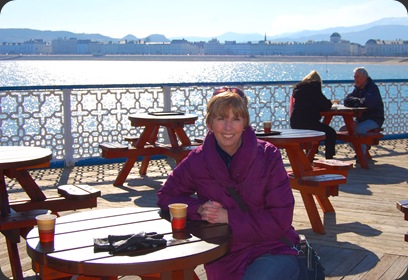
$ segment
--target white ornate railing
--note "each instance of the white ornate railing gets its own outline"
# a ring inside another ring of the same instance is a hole
[[[107,141],[123,142],[124,135],[138,135],[140,130],[130,126],[127,116],[132,113],[153,111],[176,110],[197,114],[199,118],[195,124],[185,127],[187,134],[192,138],[205,135],[206,129],[204,120],[206,105],[214,89],[225,85],[242,87],[248,96],[252,127],[259,127],[263,120],[272,120],[274,129],[290,128],[288,115],[289,99],[295,82],[249,82],[245,83],[208,83],[186,84],[146,84],[112,85],[54,86],[0,87],[0,133],[1,145],[28,145],[52,148],[54,162],[62,162],[69,166],[79,162],[97,158],[101,155],[97,144]],[[386,120],[383,128],[387,137],[403,138],[407,137],[408,93],[408,80],[377,80],[384,102],[386,114]],[[328,98],[342,100],[346,94],[352,91],[354,81],[324,81],[323,91]],[[335,118],[331,124],[336,129],[342,125],[341,118]],[[163,131],[159,134],[164,137]]]

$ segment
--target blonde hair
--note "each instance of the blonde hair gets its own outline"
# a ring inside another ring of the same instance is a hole
[[[311,82],[316,81],[322,83],[322,82],[321,78],[316,70],[312,70],[308,75],[303,78],[302,82]]]
[[[246,104],[246,100],[239,95],[230,91],[226,91],[212,96],[207,105],[206,122],[207,126],[210,125],[215,118],[220,116],[224,117],[228,117],[231,110],[235,117],[242,117],[244,120],[244,125],[245,127],[249,126],[249,114],[248,109]]]

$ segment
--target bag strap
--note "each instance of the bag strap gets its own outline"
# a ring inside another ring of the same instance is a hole
[[[248,212],[248,208],[244,201],[242,199],[237,192],[233,187],[229,187],[227,188],[228,192],[231,196],[238,204],[241,210],[245,212]]]
[[[228,187],[227,189],[232,198],[237,202],[241,210],[245,212],[248,212],[248,208],[247,206],[238,193],[233,187]],[[297,254],[301,254],[301,250],[298,250],[296,246],[296,245],[291,242],[284,236],[283,236],[279,238],[283,243],[287,244],[290,248],[294,249],[299,253]],[[299,236],[300,240],[299,244],[307,244],[307,240],[306,240],[305,236],[300,234]]]

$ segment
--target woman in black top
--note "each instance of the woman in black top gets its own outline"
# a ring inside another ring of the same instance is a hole
[[[313,70],[302,81],[295,85],[292,95],[291,106],[292,104],[290,122],[291,128],[298,129],[310,129],[325,132],[326,136],[325,143],[325,159],[332,159],[335,154],[336,133],[334,129],[328,125],[322,123],[320,112],[330,110],[332,103],[322,92],[322,81],[317,71]]]

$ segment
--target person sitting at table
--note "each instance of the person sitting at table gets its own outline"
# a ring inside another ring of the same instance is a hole
[[[290,118],[290,127],[296,129],[310,129],[325,132],[326,136],[325,141],[325,159],[332,159],[335,154],[336,132],[332,127],[321,122],[321,112],[330,110],[332,103],[322,92],[322,81],[317,71],[313,70],[308,75],[304,77],[302,81],[296,84],[293,91],[291,99]]]
[[[357,118],[356,131],[357,134],[366,134],[370,130],[380,128],[383,124],[385,119],[384,114],[384,107],[381,95],[378,87],[373,81],[364,67],[358,67],[354,69],[354,79],[355,83],[353,91],[344,98],[344,105],[348,107],[366,107],[367,111],[362,114],[361,117]],[[362,145],[363,154],[366,155],[367,146],[366,145]],[[339,131],[345,131],[347,130],[345,126],[342,126]]]
[[[158,207],[167,212],[169,204],[178,202],[188,204],[188,218],[194,220],[203,220],[212,223],[228,223],[232,232],[232,245],[230,251],[218,260],[205,264],[208,280],[221,279],[297,279],[299,273],[297,257],[297,252],[286,243],[296,244],[300,238],[292,226],[294,206],[294,198],[280,152],[274,145],[258,139],[250,125],[245,93],[237,88],[224,87],[215,91],[207,104],[206,123],[209,130],[202,145],[190,153],[172,172],[158,193]]]

